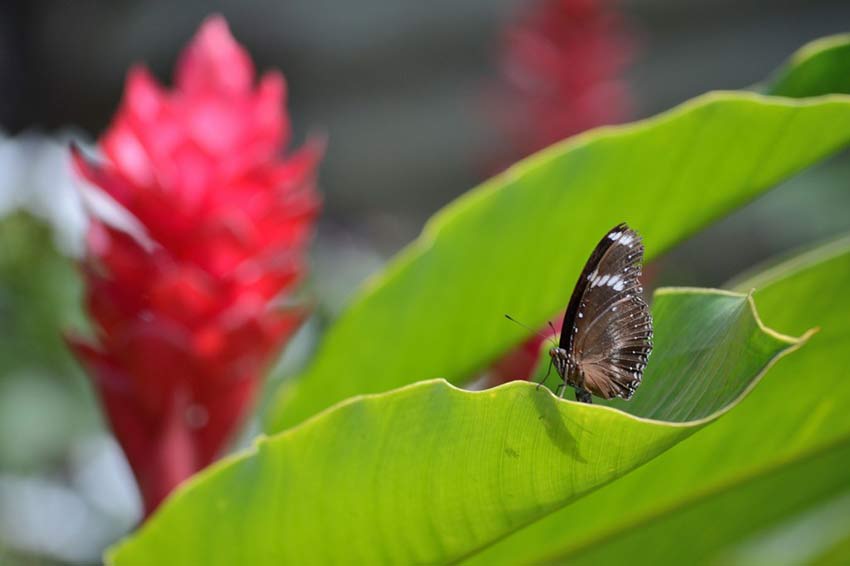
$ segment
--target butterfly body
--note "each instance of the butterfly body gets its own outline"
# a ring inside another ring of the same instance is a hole
[[[552,364],[563,381],[561,395],[567,384],[575,389],[577,400],[590,403],[593,395],[608,399],[615,397],[630,399],[640,383],[652,346],[652,322],[648,307],[641,295],[643,290],[639,281],[644,249],[640,236],[625,224],[620,224],[609,231],[596,246],[581,274],[569,302],[563,323],[558,347],[550,349]]]

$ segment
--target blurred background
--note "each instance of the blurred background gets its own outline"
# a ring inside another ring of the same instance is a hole
[[[850,4],[837,0],[573,0],[570,16],[546,14],[545,3],[531,0],[436,0],[431,2],[298,0],[201,2],[159,0],[68,2],[38,0],[0,3],[0,241],[0,564],[97,563],[102,549],[136,524],[141,514],[138,495],[122,455],[101,421],[91,389],[63,343],[62,330],[86,325],[78,304],[80,289],[73,258],[81,252],[85,221],[69,176],[65,148],[69,138],[92,144],[108,123],[121,97],[126,69],[142,61],[167,85],[177,56],[207,14],[221,12],[261,69],[280,68],[287,78],[296,145],[312,132],[327,133],[330,145],[319,175],[325,206],[313,252],[311,291],[318,299],[319,311],[291,344],[272,376],[289,375],[305,361],[324,323],[338,313],[358,283],[418,234],[425,220],[447,202],[541,145],[591,126],[647,117],[708,90],[746,88],[768,77],[797,47],[810,40],[841,31],[850,19]],[[850,161],[842,155],[798,177],[707,230],[657,262],[656,283],[717,285],[770,256],[850,230]],[[537,80],[551,68],[527,69],[537,33],[553,39],[542,22],[554,22],[567,46],[555,109],[564,116],[562,128],[545,132],[528,109]]]

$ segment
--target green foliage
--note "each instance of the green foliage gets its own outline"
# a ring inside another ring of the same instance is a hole
[[[682,290],[656,295],[657,351],[654,388],[667,384],[677,392],[676,399],[660,409],[653,395],[647,404],[635,404],[646,416],[671,414],[677,422],[639,419],[609,408],[561,401],[529,382],[515,382],[484,392],[464,392],[441,380],[422,382],[388,393],[356,398],[323,413],[286,433],[258,442],[256,451],[222,464],[169,502],[136,538],[115,553],[114,564],[160,563],[170,558],[186,564],[279,563],[445,563],[464,557],[647,461],[719,416],[780,355],[798,345],[798,341],[774,334],[761,327],[746,295]]]
[[[848,379],[850,242],[838,242],[761,272],[736,287],[753,295],[683,289],[663,290],[655,296],[656,344],[644,382],[633,402],[589,406],[561,400],[525,381],[483,392],[465,392],[448,384],[462,382],[526,336],[501,317],[506,311],[535,326],[564,306],[581,265],[600,233],[626,219],[645,236],[650,259],[797,172],[850,144],[850,96],[809,97],[834,90],[846,93],[847,37],[809,45],[793,58],[766,92],[800,99],[745,93],[710,93],[649,121],[587,133],[536,155],[466,195],[437,215],[417,240],[365,288],[329,332],[312,366],[279,397],[269,416],[269,431],[289,430],[258,440],[255,449],[221,462],[182,487],[139,532],[109,553],[112,564],[350,563],[679,563],[742,562],[776,555],[775,538],[812,517],[834,517],[842,508],[850,450],[850,423],[844,415],[850,392]],[[839,530],[807,549],[810,562],[846,559],[850,534]],[[771,327],[796,335],[821,328],[797,353],[776,361],[800,343],[764,328],[752,308],[753,299]],[[761,384],[755,382],[775,362]]]
[[[61,334],[67,329],[85,327],[85,322],[80,307],[81,286],[72,261],[55,251],[50,227],[22,212],[0,219],[0,470],[20,472],[38,469],[46,463],[58,460],[66,453],[68,444],[75,435],[96,425],[96,410],[83,375],[69,353]]]
[[[736,545],[760,530],[778,524],[801,511],[816,506],[847,490],[847,464],[850,460],[850,422],[846,417],[850,388],[846,368],[850,366],[850,300],[845,290],[850,286],[850,240],[844,240],[794,259],[738,285],[741,290],[756,287],[755,300],[764,321],[792,333],[816,326],[821,328],[800,351],[778,362],[761,384],[722,419],[625,477],[497,543],[469,562],[478,564],[563,562],[595,564],[638,563],[677,563],[676,557],[689,556],[689,563],[726,563],[720,558],[734,553]]]
[[[555,146],[523,162],[451,204],[430,221],[423,233],[384,273],[373,279],[327,334],[310,369],[286,386],[270,410],[267,430],[279,431],[351,395],[382,391],[438,375],[454,383],[463,382],[525,336],[522,329],[504,322],[503,312],[540,327],[565,304],[590,249],[611,226],[625,220],[644,236],[650,259],[799,170],[822,159],[850,143],[850,96],[795,100],[744,93],[723,92],[702,96],[659,117],[627,126],[595,130]]]
[[[807,97],[850,92],[850,34],[841,34],[814,41],[802,48],[777,72],[774,80],[765,90],[769,94],[791,97]]]
[[[58,371],[67,371],[72,365],[70,356],[62,341],[60,328],[85,326],[79,303],[81,287],[72,262],[55,251],[51,233],[48,227],[24,214],[20,213],[0,220],[0,322],[0,375],[35,365]]]

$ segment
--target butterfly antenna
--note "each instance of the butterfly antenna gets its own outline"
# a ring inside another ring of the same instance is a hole
[[[538,336],[544,339],[548,339],[550,337],[539,331],[533,329],[527,325],[520,322],[509,315],[505,314],[504,316],[509,320],[523,327],[532,332]],[[551,322],[550,325],[551,328]]]
[[[549,326],[552,331],[552,335],[548,338],[552,341],[553,345],[557,347],[558,345],[554,340],[554,336],[558,334],[557,330],[556,329],[551,321],[547,321]]]

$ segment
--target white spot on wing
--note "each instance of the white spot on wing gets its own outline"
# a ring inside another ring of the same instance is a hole
[[[616,242],[620,237],[622,233],[620,232],[613,232],[607,236],[613,241]]]

